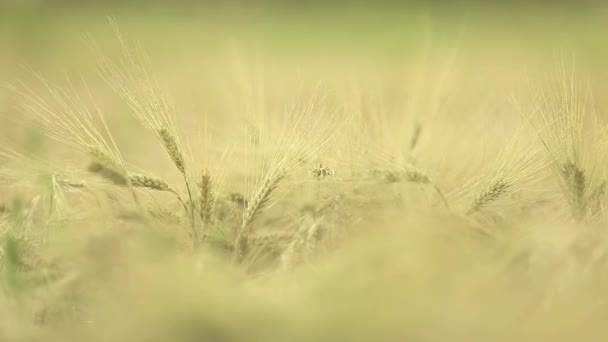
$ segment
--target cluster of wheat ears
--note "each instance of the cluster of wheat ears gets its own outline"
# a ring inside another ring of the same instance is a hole
[[[222,246],[231,251],[231,259],[237,264],[243,262],[245,251],[255,245],[263,245],[287,239],[282,254],[282,260],[289,260],[294,248],[305,249],[316,237],[318,225],[316,221],[290,238],[284,235],[252,236],[254,223],[273,202],[273,195],[296,165],[312,151],[300,151],[301,146],[290,139],[288,146],[273,155],[272,163],[263,166],[262,174],[248,196],[238,193],[221,194],[215,175],[206,167],[196,168],[196,164],[189,157],[174,115],[174,110],[157,87],[147,68],[143,54],[138,50],[131,50],[117,30],[125,58],[117,64],[105,57],[97,46],[93,46],[99,57],[99,74],[127,104],[140,124],[152,133],[183,179],[183,193],[168,182],[147,172],[136,172],[125,162],[100,109],[87,107],[78,93],[72,88],[60,88],[37,74],[38,79],[45,87],[51,97],[44,98],[24,83],[6,86],[15,96],[22,107],[34,115],[46,135],[68,145],[85,154],[91,159],[86,170],[113,186],[126,189],[130,192],[134,206],[134,214],[139,220],[170,219],[180,223],[180,216],[186,216],[190,247],[200,249],[215,242],[209,239],[218,226],[230,225],[229,237],[222,233]],[[593,179],[591,173],[583,165],[583,114],[589,111],[584,104],[590,102],[573,85],[575,80],[562,69],[557,89],[553,89],[539,96],[536,107],[527,118],[535,129],[546,151],[546,159],[526,152],[479,177],[483,182],[463,205],[459,188],[446,195],[438,184],[412,162],[390,169],[369,169],[358,181],[373,179],[392,184],[405,182],[426,186],[437,194],[444,210],[456,215],[472,218],[483,209],[523,187],[529,179],[549,165],[554,167],[573,219],[578,222],[599,217],[602,213],[606,181]],[[164,192],[174,196],[182,208],[184,215],[166,208],[147,208],[140,200],[139,190]],[[63,170],[54,169],[53,180],[55,186],[88,191],[89,184],[68,177]],[[314,179],[320,184],[327,179],[336,178],[336,170],[321,164],[306,173],[306,177]],[[226,213],[218,209],[219,201],[226,199],[240,211],[239,219],[226,223]],[[33,163],[28,157],[5,146],[2,155],[6,160],[20,160]],[[282,135],[293,140],[293,135],[302,135],[297,127],[305,117],[301,116]],[[417,147],[421,127],[416,125],[409,144],[410,152]],[[3,205],[1,213],[6,214],[10,209]],[[316,144],[326,146],[328,139]],[[276,143],[280,145],[286,141],[279,139]]]
[[[563,65],[556,68],[556,82],[547,82],[529,99],[510,99],[518,119],[498,121],[506,126],[517,120],[515,133],[500,137],[498,129],[490,130],[495,156],[481,155],[484,141],[463,136],[475,131],[479,116],[461,127],[444,117],[454,137],[446,137],[441,123],[402,122],[375,112],[390,108],[361,102],[358,112],[347,104],[340,111],[331,109],[332,102],[317,94],[288,108],[285,122],[269,122],[267,131],[245,120],[247,144],[253,146],[237,158],[229,143],[218,161],[203,157],[204,163],[194,157],[205,154],[192,146],[178,123],[176,111],[153,78],[144,53],[134,47],[115,30],[123,52],[118,62],[105,56],[95,43],[89,44],[96,55],[99,76],[128,109],[132,119],[156,139],[154,151],[162,152],[176,180],[134,167],[124,156],[105,113],[71,83],[61,87],[34,73],[44,92],[24,81],[5,84],[26,124],[34,123],[55,144],[87,159],[73,167],[63,162],[11,147],[9,143],[0,145],[0,187],[15,190],[14,201],[0,204],[0,283],[15,299],[25,287],[23,279],[56,287],[40,290],[44,303],[34,309],[36,320],[53,316],[49,311],[63,303],[81,278],[70,277],[71,260],[57,265],[52,257],[40,257],[60,227],[101,226],[105,232],[117,227],[157,233],[178,245],[179,255],[214,255],[224,264],[259,276],[269,270],[285,275],[302,265],[311,265],[362,235],[372,241],[383,233],[376,226],[398,227],[398,242],[383,240],[378,245],[390,257],[377,263],[375,251],[368,260],[358,259],[355,251],[347,273],[333,270],[334,282],[366,294],[368,286],[379,293],[392,288],[394,296],[401,296],[401,285],[416,288],[418,275],[429,282],[420,281],[422,292],[430,291],[433,298],[444,292],[434,289],[432,282],[453,281],[454,288],[476,291],[478,284],[470,280],[476,277],[491,279],[508,288],[495,297],[525,295],[523,312],[549,297],[549,287],[575,283],[595,289],[595,280],[603,276],[608,247],[602,232],[606,217],[604,207],[607,182],[601,157],[608,139],[601,116],[595,113],[590,91]],[[114,279],[103,272],[114,247],[94,238],[91,254],[101,275],[80,272],[83,279]],[[552,245],[550,233],[538,242],[529,226],[548,224],[577,228],[555,237],[559,241]],[[500,277],[495,269],[527,286],[523,291]],[[245,170],[233,170],[232,177],[225,177],[236,157]],[[247,190],[226,186],[227,178],[237,184],[246,178]],[[453,271],[450,252],[464,261]],[[542,279],[542,270],[564,282]],[[346,308],[366,295],[356,300],[335,301]],[[571,281],[572,274],[593,280]],[[416,237],[431,250],[416,247]],[[483,242],[469,245],[470,236]],[[390,314],[402,310],[388,305]],[[585,297],[577,290],[567,294]],[[537,291],[537,283],[548,285]],[[115,283],[123,285],[128,276]],[[578,266],[574,272],[568,262]]]
[[[147,172],[137,172],[124,160],[100,108],[85,105],[85,101],[72,87],[62,88],[36,75],[50,95],[43,97],[26,84],[6,85],[24,109],[33,115],[46,135],[87,155],[90,161],[86,170],[112,186],[125,189],[132,195],[134,217],[142,221],[170,219],[179,222],[185,216],[190,248],[199,249],[218,243],[215,230],[229,225],[229,231],[221,233],[220,245],[230,251],[232,261],[240,265],[253,247],[287,240],[281,252],[281,260],[289,264],[295,251],[309,250],[320,234],[318,220],[324,208],[315,208],[311,223],[291,236],[280,235],[254,236],[254,224],[275,201],[273,197],[286,179],[291,177],[299,162],[329,143],[330,139],[315,139],[315,149],[303,150],[303,143],[311,144],[310,139],[299,126],[306,119],[304,115],[296,117],[275,144],[283,148],[274,154],[270,163],[265,164],[250,194],[222,193],[219,184],[220,175],[213,174],[209,165],[199,167],[192,159],[176,122],[174,110],[151,77],[143,54],[140,50],[130,48],[127,41],[116,31],[123,50],[123,58],[117,63],[104,56],[98,46],[91,44],[98,57],[100,76],[128,106],[133,117],[154,136],[183,179],[183,185],[176,186]],[[547,165],[554,166],[573,219],[580,222],[601,216],[606,182],[596,177],[585,167],[583,114],[590,110],[584,106],[590,101],[575,87],[573,77],[562,69],[557,89],[551,89],[537,99],[536,106],[526,118],[536,130],[547,153],[545,159],[524,151],[518,156],[479,176],[475,192],[470,194],[471,185],[447,192],[425,172],[415,166],[412,154],[405,166],[388,169],[371,168],[354,181],[379,180],[387,184],[408,183],[418,184],[438,195],[443,211],[472,220],[485,208],[525,187],[536,174],[545,170]],[[173,196],[180,205],[180,212],[167,208],[148,208],[140,199],[140,191],[163,192]],[[340,170],[322,164],[306,172],[306,177],[313,179],[320,185],[327,179],[342,177]],[[67,176],[61,169],[53,174],[53,186],[88,191],[89,184]],[[409,151],[417,149],[421,126],[415,125],[409,144]],[[29,158],[6,147],[2,157],[12,160]],[[225,199],[233,205],[230,214],[226,214],[221,202]],[[302,112],[314,115],[314,105],[310,105]],[[325,206],[335,205],[341,200],[336,197]],[[3,215],[13,209],[2,206]],[[515,155],[514,151],[506,148],[508,154]],[[306,127],[311,133],[315,127]]]

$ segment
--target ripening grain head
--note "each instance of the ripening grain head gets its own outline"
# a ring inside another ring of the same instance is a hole
[[[592,98],[588,87],[576,81],[573,71],[568,71],[562,66],[558,71],[557,80],[548,84],[545,89],[542,89],[538,98],[538,106],[532,115],[531,120],[538,132],[539,137],[555,169],[560,185],[570,207],[573,218],[578,221],[582,220],[586,215],[589,186],[594,180],[593,172],[595,165],[602,158],[595,128],[597,121],[592,105]]]

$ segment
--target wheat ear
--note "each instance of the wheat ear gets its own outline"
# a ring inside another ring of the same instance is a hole
[[[260,186],[248,203],[249,204],[245,210],[243,217],[242,223],[237,232],[234,243],[233,256],[233,260],[236,262],[240,261],[241,257],[241,248],[242,242],[246,239],[250,229],[250,226],[268,205],[272,193],[274,192],[285,175],[285,172],[280,172],[274,176],[271,175],[267,177],[261,187]]]
[[[511,184],[502,179],[499,179],[483,190],[477,194],[470,208],[467,212],[467,215],[470,215],[478,211],[483,207],[492,202],[497,200],[506,194],[511,186]]]
[[[96,146],[91,146],[88,150],[93,159],[88,168],[90,172],[97,174],[102,177],[117,185],[124,186],[128,185],[129,182],[125,172],[116,159],[102,149]]]
[[[430,178],[430,177],[421,171],[413,169],[409,169],[401,172],[390,172],[386,173],[385,178],[389,183],[394,183],[399,182],[403,180],[407,182],[420,184],[429,185],[433,187],[440,197],[445,207],[449,210],[449,206],[446,198],[443,193],[440,189]]]
[[[185,174],[185,166],[183,154],[181,152],[175,138],[168,129],[164,128],[160,128],[157,133],[167,153],[174,163],[177,169],[183,174]]]
[[[586,207],[587,179],[585,171],[574,163],[570,161],[563,164],[561,171],[561,175],[565,184],[569,203],[572,211],[573,217],[578,221],[582,220],[586,214]]]
[[[200,195],[199,202],[199,212],[201,219],[204,223],[210,223],[211,217],[214,207],[214,198],[213,200],[214,193],[212,179],[208,171],[204,170],[201,176],[201,180],[199,184]]]
[[[172,188],[164,181],[161,179],[144,175],[132,174],[128,176],[130,181],[133,187],[138,187],[145,188],[153,190],[160,191],[170,192],[174,194],[178,193]]]
[[[156,131],[166,152],[172,160],[177,169],[179,170],[183,177],[185,185],[187,190],[189,202],[189,209],[186,205],[187,210],[190,214],[191,226],[193,237],[194,246],[197,247],[199,242],[198,239],[198,233],[196,229],[195,214],[195,205],[190,184],[186,170],[184,155],[180,149],[176,138],[167,127],[161,127]]]

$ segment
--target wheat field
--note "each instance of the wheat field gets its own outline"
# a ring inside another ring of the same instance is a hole
[[[608,174],[608,75],[607,60],[608,8],[599,1],[480,4],[476,2],[310,2],[268,1],[250,2],[90,2],[0,2],[0,341],[601,341],[608,338],[608,214],[605,209]]]

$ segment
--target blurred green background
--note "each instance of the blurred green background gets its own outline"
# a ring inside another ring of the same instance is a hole
[[[376,62],[400,61],[416,53],[418,48],[429,41],[436,47],[459,45],[462,50],[502,60],[510,60],[525,51],[524,59],[541,58],[560,52],[574,54],[584,63],[603,63],[608,55],[608,48],[604,42],[608,27],[608,6],[602,1],[405,1],[223,1],[80,1],[2,0],[0,6],[0,77],[13,72],[16,64],[23,63],[38,69],[54,70],[77,66],[89,57],[82,39],[85,34],[91,34],[100,41],[111,39],[108,16],[116,19],[125,35],[140,42],[154,59],[175,64],[185,59],[212,58],[222,54],[230,44],[237,44],[248,51],[254,50],[297,61],[333,56],[352,59],[371,59]]]
[[[144,47],[156,76],[185,112],[220,111],[212,103],[218,92],[227,80],[238,79],[242,69],[261,68],[268,79],[307,77],[313,81],[348,79],[344,75],[361,73],[390,75],[414,60],[426,63],[426,68],[440,70],[454,58],[458,59],[458,68],[466,77],[495,83],[497,78],[516,77],[550,64],[558,57],[576,61],[577,68],[592,75],[595,82],[603,83],[607,78],[608,45],[604,42],[608,32],[608,6],[602,1],[269,1],[89,1],[0,0],[0,81],[13,83],[17,80],[31,78],[33,70],[60,84],[66,75],[75,78],[82,76],[95,91],[97,101],[110,102],[114,96],[96,87],[98,80],[94,76],[97,61],[89,46],[91,38],[102,47],[104,55],[117,59],[121,52],[109,18],[116,20],[124,36]],[[18,117],[6,92],[0,90],[0,113]]]
[[[219,95],[236,93],[230,83],[238,83],[249,70],[253,79],[261,75],[268,80],[291,79],[304,82],[347,80],[352,76],[371,75],[388,79],[402,71],[404,66],[423,66],[425,70],[439,73],[448,65],[460,72],[461,80],[476,80],[480,89],[491,88],[498,92],[506,88],[505,79],[515,82],[525,79],[529,70],[538,71],[560,59],[572,60],[583,76],[590,75],[599,88],[606,89],[608,49],[605,39],[608,33],[608,5],[601,1],[261,1],[88,1],[0,0],[0,81],[12,83],[31,78],[33,69],[54,82],[62,83],[66,76],[85,79],[95,94],[96,101],[102,102],[112,114],[125,108],[114,109],[115,97],[95,78],[97,60],[89,45],[92,39],[101,46],[105,55],[118,59],[122,51],[110,24],[110,18],[115,19],[123,35],[143,47],[150,59],[155,76],[179,105],[181,112],[225,114],[226,96],[218,101]],[[19,117],[6,92],[0,91],[0,113]]]
[[[49,1],[0,0],[0,84],[22,81],[43,96],[50,96],[41,84],[32,80],[34,71],[63,86],[67,77],[86,80],[86,89],[77,81],[76,91],[89,92],[105,114],[112,133],[127,161],[176,185],[182,179],[168,159],[160,160],[157,142],[134,121],[126,104],[95,75],[98,62],[89,45],[93,39],[113,61],[121,59],[121,49],[109,20],[115,19],[123,35],[146,50],[156,79],[175,104],[184,135],[194,141],[196,157],[207,157],[206,146],[195,142],[207,119],[216,127],[219,150],[231,145],[249,111],[281,108],[322,81],[328,106],[334,104],[346,115],[359,111],[362,119],[341,132],[337,124],[328,128],[341,134],[328,160],[351,160],[344,145],[367,157],[368,142],[399,151],[410,130],[384,119],[391,114],[406,116],[405,124],[443,111],[437,120],[425,120],[423,128],[431,140],[422,141],[421,165],[432,170],[446,170],[438,178],[455,189],[474,189],[462,180],[482,179],[480,166],[504,148],[506,136],[519,125],[520,114],[507,103],[527,78],[546,68],[550,73],[556,60],[574,61],[581,77],[594,82],[594,93],[599,99],[608,88],[608,44],[608,5],[603,1],[261,1],[200,2],[190,1]],[[544,215],[536,215],[547,227],[520,241],[518,229],[511,249],[511,235],[495,244],[460,233],[471,225],[456,215],[426,220],[426,200],[404,212],[400,203],[385,217],[382,208],[402,188],[357,187],[339,180],[335,189],[340,206],[334,222],[328,219],[329,228],[348,226],[353,218],[365,218],[354,227],[394,227],[396,232],[363,240],[328,265],[293,278],[294,290],[283,293],[284,283],[255,290],[225,277],[225,268],[206,270],[189,255],[160,263],[146,251],[140,259],[130,257],[132,250],[118,225],[117,239],[91,240],[92,251],[83,262],[79,252],[68,252],[66,259],[82,262],[83,278],[93,281],[109,279],[101,285],[97,323],[81,325],[85,336],[122,336],[123,340],[150,341],[147,335],[166,330],[167,338],[191,334],[196,342],[214,332],[232,341],[255,332],[273,334],[310,336],[307,340],[320,340],[319,336],[336,336],[327,340],[369,339],[400,335],[405,330],[424,337],[429,332],[451,337],[476,328],[486,342],[490,332],[502,332],[505,340],[521,340],[504,332],[509,328],[524,325],[553,332],[532,340],[575,340],[587,333],[591,341],[606,311],[602,292],[605,269],[578,268],[578,234],[582,227],[565,225],[561,236],[548,216],[562,217],[560,206],[544,206],[545,196],[532,197]],[[0,141],[40,153],[54,152],[12,94],[0,87]],[[530,315],[529,304],[538,305],[537,289],[563,284],[557,278],[564,275],[567,297],[528,321],[520,320],[520,311]],[[82,228],[107,229],[103,209],[81,223],[76,214],[74,229],[65,232],[66,242],[51,247],[81,246]],[[239,191],[241,166],[216,162],[232,176],[226,192]],[[536,262],[523,277],[517,272],[511,281],[511,258],[519,264],[520,254]],[[544,175],[541,181],[552,201],[558,185]],[[3,316],[26,322],[0,301]],[[69,319],[64,326],[70,337],[81,332]],[[79,153],[73,159],[76,170],[84,169],[85,161]],[[603,268],[605,243],[602,239],[598,263]],[[359,132],[377,124],[379,134]],[[519,205],[508,206],[504,213],[519,213]],[[579,325],[592,306],[594,317]],[[606,113],[607,100],[593,108]],[[412,204],[424,190],[421,186],[411,197]],[[338,173],[351,167],[335,163]],[[61,295],[47,306],[65,302]],[[403,203],[410,204],[410,184]],[[31,331],[13,323],[16,332]],[[568,242],[552,243],[553,235]],[[247,165],[239,153],[234,161]],[[562,253],[576,261],[565,263]],[[503,261],[503,243],[509,247]],[[442,331],[438,322],[449,322]],[[368,194],[377,191],[379,200]]]

